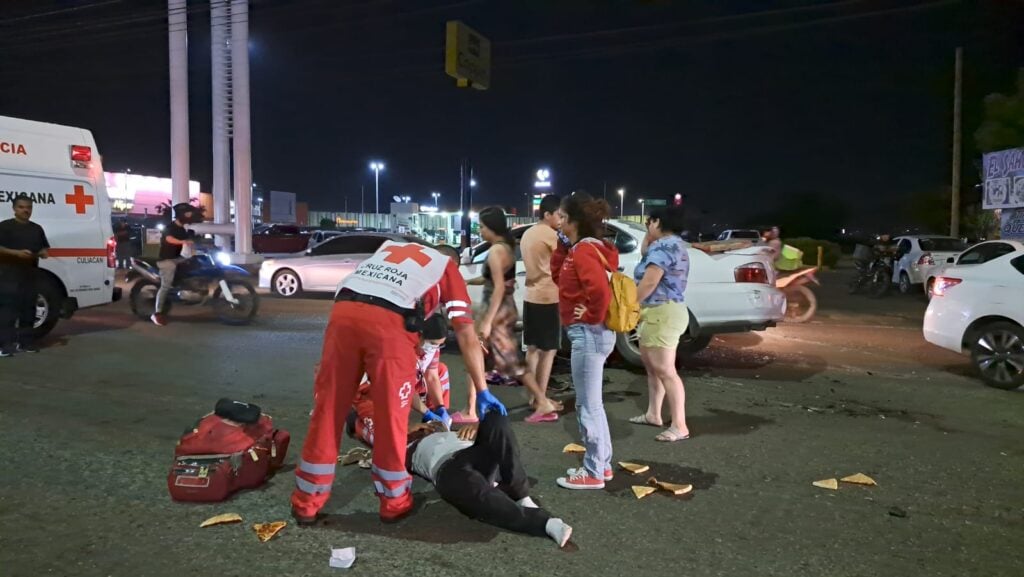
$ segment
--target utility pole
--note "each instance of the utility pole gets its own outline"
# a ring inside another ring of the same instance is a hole
[[[953,121],[953,133],[951,209],[950,235],[956,238],[960,237],[960,216],[961,160],[961,121],[962,87],[962,76],[963,52],[962,47],[957,47],[955,55],[954,108]]]

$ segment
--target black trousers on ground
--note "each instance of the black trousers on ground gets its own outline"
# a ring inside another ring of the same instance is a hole
[[[24,345],[31,345],[33,327],[35,322],[37,291],[34,274],[30,273],[13,274],[0,271],[0,347],[7,348],[18,342]]]
[[[528,496],[529,483],[520,459],[518,446],[507,417],[491,412],[481,421],[474,445],[458,452],[439,470],[435,486],[441,497],[467,516],[507,530],[538,536],[546,536],[546,523],[552,516],[542,509],[522,507],[515,502]],[[498,487],[494,487],[492,481],[497,472]]]

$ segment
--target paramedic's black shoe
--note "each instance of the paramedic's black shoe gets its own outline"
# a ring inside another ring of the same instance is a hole
[[[29,344],[24,344],[20,343],[16,345],[16,352],[23,353],[37,353],[41,350],[39,348],[33,345]]]
[[[318,513],[313,516],[304,516],[300,515],[293,509],[290,513],[300,527],[309,527],[314,526],[326,516],[322,513]]]

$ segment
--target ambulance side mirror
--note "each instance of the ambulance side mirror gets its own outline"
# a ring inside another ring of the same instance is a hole
[[[472,248],[468,247],[462,250],[460,261],[462,265],[467,265],[472,264]]]

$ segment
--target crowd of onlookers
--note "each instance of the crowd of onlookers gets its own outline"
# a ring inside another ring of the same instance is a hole
[[[477,331],[499,374],[520,381],[528,391],[533,412],[525,419],[530,423],[556,422],[563,405],[547,395],[555,353],[560,349],[563,327],[571,345],[571,372],[581,437],[586,450],[583,467],[569,470],[557,483],[568,489],[596,489],[612,478],[612,445],[602,398],[604,364],[614,347],[615,333],[605,326],[612,294],[608,276],[619,269],[619,255],[614,245],[604,239],[604,222],[609,216],[610,205],[581,191],[563,199],[551,194],[540,201],[539,221],[524,233],[519,247],[526,273],[522,339],[528,351],[523,355],[514,331],[519,316],[515,306],[516,251],[505,213],[498,207],[485,208],[479,215],[481,237],[491,245],[482,276],[468,282],[484,285],[484,297],[477,319]],[[665,428],[654,438],[665,443],[688,439],[683,382],[675,368],[676,350],[680,337],[687,331],[689,315],[685,302],[689,263],[686,246],[680,235],[685,225],[681,206],[671,206],[654,210],[646,220],[647,234],[642,245],[643,258],[632,273],[641,307],[638,333],[641,355],[646,369],[649,395],[647,411],[630,419],[631,423]],[[453,414],[455,424],[477,422],[472,387],[467,409]],[[668,401],[669,421],[663,421],[662,407]]]

